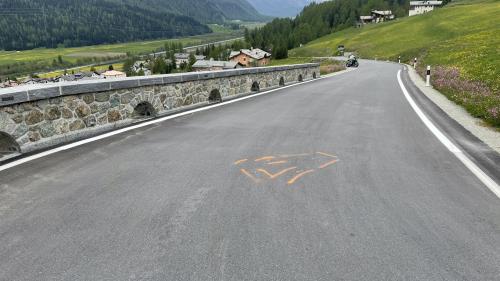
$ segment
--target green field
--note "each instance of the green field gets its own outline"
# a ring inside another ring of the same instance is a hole
[[[352,51],[365,58],[396,61],[399,55],[403,62],[410,62],[415,56],[419,60],[419,72],[422,73],[425,66],[430,65],[435,69],[440,71],[433,72],[437,81],[434,85],[450,99],[463,106],[473,115],[483,119],[493,126],[500,127],[500,1],[496,0],[470,0],[457,2],[423,15],[408,17],[385,23],[368,25],[361,28],[351,28],[325,36],[309,43],[305,46],[290,51],[290,57],[302,57],[331,56],[336,55],[338,45],[344,45],[347,51]]]

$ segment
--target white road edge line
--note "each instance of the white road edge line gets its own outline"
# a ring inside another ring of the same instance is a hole
[[[211,105],[163,117],[142,123],[128,127],[116,130],[83,140],[75,142],[55,148],[10,162],[0,166],[0,172],[28,162],[59,152],[63,151],[103,139],[129,131],[144,127],[176,118],[194,113],[212,109],[218,107],[244,100],[257,97],[266,94],[276,91],[316,81],[349,72],[349,71],[338,73],[333,73],[328,75],[322,76],[318,78],[296,83],[289,85],[258,93]]]
[[[495,194],[500,199],[500,186],[491,178],[483,171],[472,161],[435,126],[428,118],[418,106],[413,99],[409,94],[402,81],[401,76],[401,70],[399,70],[397,74],[397,79],[405,97],[413,109],[422,121],[433,134],[437,137],[440,142],[462,162],[473,174]]]

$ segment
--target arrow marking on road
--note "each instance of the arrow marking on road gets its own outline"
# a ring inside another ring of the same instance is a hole
[[[284,174],[289,171],[296,169],[298,167],[292,167],[281,170],[277,173],[273,174],[269,173],[267,170],[263,169],[257,169],[257,171],[262,173],[266,175],[271,179],[274,179]]]
[[[334,155],[323,152],[316,152],[314,153],[286,154],[275,156],[272,155],[257,157],[252,161],[247,161],[250,159],[246,158],[234,162],[235,165],[246,167],[239,169],[241,173],[251,179],[255,183],[259,183],[266,180],[271,181],[284,177],[289,177],[291,171],[295,170],[295,174],[285,182],[290,186],[304,176],[315,172],[316,168],[313,169],[311,166],[316,167],[319,169],[324,169],[338,162],[340,160]],[[289,165],[289,167],[273,170],[273,167],[278,165],[290,163],[291,162],[295,166]],[[267,170],[260,165],[267,165]],[[298,169],[298,166],[305,167],[305,169]],[[322,158],[327,157],[327,162]]]

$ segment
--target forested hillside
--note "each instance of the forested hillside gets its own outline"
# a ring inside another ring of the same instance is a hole
[[[129,5],[103,0],[76,0],[72,1],[58,0],[10,0],[2,1],[0,21],[0,49],[11,50],[29,49],[40,47],[56,47],[61,44],[66,47],[149,39],[164,37],[169,37],[191,35],[209,32],[209,28],[189,17],[152,11]]]
[[[264,18],[245,0],[145,0],[141,1],[127,0],[0,0],[0,50],[21,50],[42,47],[53,48],[59,46],[70,47],[162,38],[168,38],[206,33],[210,32],[209,27],[202,23],[219,22],[235,19],[248,20],[260,20]]]
[[[309,5],[294,19],[276,19],[262,28],[254,30],[250,32],[246,32],[246,39],[252,46],[272,50],[276,53],[282,54],[286,53],[286,49],[291,49],[337,30],[341,30],[355,25],[360,15],[369,15],[372,9],[385,10],[390,8],[397,17],[405,16],[407,12],[409,0],[336,0],[334,1],[327,1],[319,4],[315,3]]]

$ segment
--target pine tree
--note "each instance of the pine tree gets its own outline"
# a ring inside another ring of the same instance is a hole
[[[127,58],[129,59],[125,60],[123,67],[123,71],[125,72],[127,76],[134,76],[136,74],[133,70],[133,66],[135,62],[136,61],[132,58]]]
[[[165,48],[165,52],[167,57],[169,56],[170,51],[171,47],[170,49],[170,43],[168,42],[166,42],[164,48]]]
[[[172,52],[170,59],[171,60],[171,64],[172,70],[175,70],[177,68],[175,56]]]
[[[192,67],[196,62],[196,58],[194,54],[192,53],[190,53],[189,60],[189,64],[188,62],[187,69],[188,71],[192,71]]]

